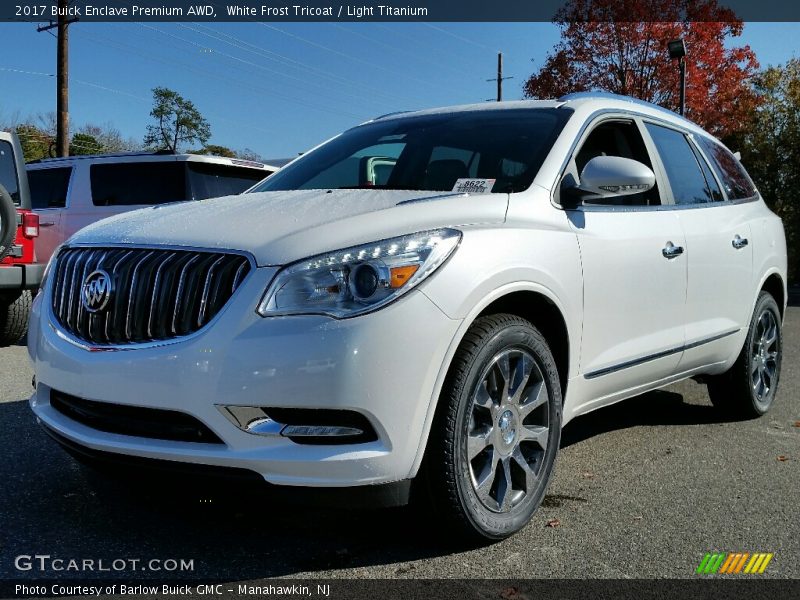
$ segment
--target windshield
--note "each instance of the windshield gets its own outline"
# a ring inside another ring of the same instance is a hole
[[[452,191],[459,179],[495,180],[491,192],[519,192],[528,188],[555,140],[572,112],[565,109],[537,108],[533,109],[491,109],[455,112],[394,119],[370,123],[353,128],[299,159],[251,190],[253,192],[314,189],[379,189]]]

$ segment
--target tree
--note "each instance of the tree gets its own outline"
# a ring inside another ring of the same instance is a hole
[[[578,91],[601,90],[636,97],[677,111],[679,103],[679,78],[677,62],[669,58],[666,45],[671,39],[683,38],[687,46],[686,69],[687,73],[686,116],[718,136],[735,132],[758,100],[747,82],[759,67],[755,55],[749,46],[726,46],[726,40],[740,36],[744,25],[729,8],[720,7],[715,0],[570,0],[557,14],[554,20],[561,29],[561,40],[549,54],[540,70],[529,78],[524,85],[525,96],[535,98],[551,98]]]
[[[103,152],[114,153],[136,151],[141,149],[141,144],[132,138],[124,139],[120,131],[110,123],[106,123],[101,125],[89,123],[83,126],[79,129],[79,133],[85,134],[91,136],[96,139],[103,148]]]
[[[743,163],[754,180],[762,195],[775,213],[783,219],[787,240],[789,256],[789,280],[800,284],[800,206],[797,202],[797,191],[800,187],[800,59],[794,58],[782,66],[769,67],[754,77],[754,88],[760,99],[758,107],[750,113],[746,129],[736,136],[726,141],[734,148],[740,150]]]
[[[249,148],[245,148],[244,150],[238,151],[236,153],[236,157],[240,159],[258,162],[264,162],[264,160],[260,154]]]
[[[212,144],[208,144],[201,149],[189,151],[190,153],[202,155],[210,155],[229,158],[237,158],[237,153],[228,147]]]
[[[14,131],[19,138],[23,153],[24,161],[29,162],[50,157],[54,155],[55,143],[55,138],[32,124],[28,123],[25,123],[15,126]]]
[[[211,136],[210,125],[191,101],[184,98],[175,91],[161,87],[153,88],[153,95],[154,105],[150,115],[156,120],[156,124],[148,126],[144,142],[145,146],[177,152],[179,148],[183,144],[198,142],[204,145]]]
[[[85,133],[77,133],[72,136],[69,147],[69,154],[72,156],[89,155],[100,154],[106,152],[106,150],[102,144],[93,136]]]

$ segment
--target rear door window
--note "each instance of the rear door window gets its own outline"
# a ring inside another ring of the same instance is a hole
[[[160,204],[187,200],[187,184],[186,171],[182,162],[168,161],[170,162],[153,162],[96,164],[91,166],[90,175],[93,203],[97,206],[127,206]]]
[[[756,189],[739,160],[728,150],[719,144],[707,138],[699,136],[698,140],[702,149],[710,159],[726,190],[728,198],[732,200],[751,198],[756,196]]]
[[[16,164],[12,145],[8,142],[4,140],[0,140],[0,184],[7,190],[15,204],[19,204],[20,200]]]
[[[646,127],[651,136],[663,163],[670,185],[675,204],[681,205],[707,203],[713,201],[711,189],[708,184],[692,147],[684,134],[675,130],[650,123]]]
[[[189,183],[193,199],[198,200],[240,194],[269,175],[268,171],[218,164],[187,161],[187,166]]]
[[[65,208],[72,167],[64,168],[37,169],[28,171],[28,176],[31,194],[32,208],[37,209]]]

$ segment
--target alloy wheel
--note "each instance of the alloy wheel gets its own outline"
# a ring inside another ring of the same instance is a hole
[[[504,513],[510,512],[532,494],[541,481],[545,453],[549,439],[549,396],[542,372],[532,355],[525,350],[510,348],[498,353],[489,364],[472,395],[472,401],[467,417],[466,451],[473,489],[481,503],[493,512]]]
[[[778,342],[778,324],[774,314],[771,310],[764,310],[757,320],[755,333],[752,338],[751,355],[751,382],[756,399],[760,402],[765,402],[775,384],[775,377],[778,366],[778,358],[780,350]]]

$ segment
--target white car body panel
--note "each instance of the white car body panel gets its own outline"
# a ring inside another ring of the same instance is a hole
[[[374,231],[380,231],[380,239],[448,225],[499,224],[505,219],[508,201],[508,194],[488,194],[472,197],[452,193],[360,190],[302,191],[257,193],[200,201],[203,210],[199,214],[194,203],[155,206],[136,213],[128,213],[83,230],[71,240],[75,243],[112,244],[114,240],[132,244],[148,244],[151,239],[169,240],[171,245],[203,247],[225,249],[236,247],[254,255],[259,266],[287,264],[309,256],[376,240]],[[263,223],[263,227],[252,227],[245,223],[220,227],[221,223],[235,223],[243,214],[248,214],[248,222]]]
[[[267,192],[135,211],[83,228],[69,244],[99,246],[114,244],[236,250],[251,253],[257,266],[213,324],[187,338],[147,347],[94,352],[62,334],[48,302],[52,280],[35,301],[28,348],[39,385],[30,403],[38,419],[61,435],[89,448],[153,458],[248,468],[274,483],[298,486],[344,487],[401,481],[415,476],[422,461],[439,396],[452,359],[468,327],[492,303],[514,293],[536,294],[554,306],[566,325],[568,341],[563,422],[600,407],[694,375],[720,373],[731,365],[740,351],[756,298],[770,276],[781,278],[785,306],[786,248],[782,226],[760,197],[743,203],[721,202],[684,209],[669,205],[634,209],[564,210],[554,204],[554,193],[577,142],[597,116],[607,113],[656,118],[688,133],[706,135],[699,127],[659,109],[617,99],[600,98],[557,102],[503,103],[503,108],[567,106],[574,111],[526,192],[464,195],[441,192],[356,190]],[[411,292],[373,313],[345,319],[311,315],[261,318],[255,311],[274,275],[285,265],[322,253],[442,226],[462,230],[461,244],[443,265]],[[221,398],[228,404],[252,406],[266,401],[288,407],[348,408],[366,415],[379,433],[378,441],[344,446],[301,446],[285,439],[264,438],[238,430],[217,408]],[[50,388],[90,400],[179,410],[194,415],[223,439],[225,447],[157,441],[100,432],[72,421],[49,406]],[[686,249],[682,255],[667,259],[661,252],[668,242]],[[736,234],[749,239],[748,247],[736,251],[730,242]],[[489,110],[487,104],[443,111]],[[665,177],[655,164],[656,177]]]

